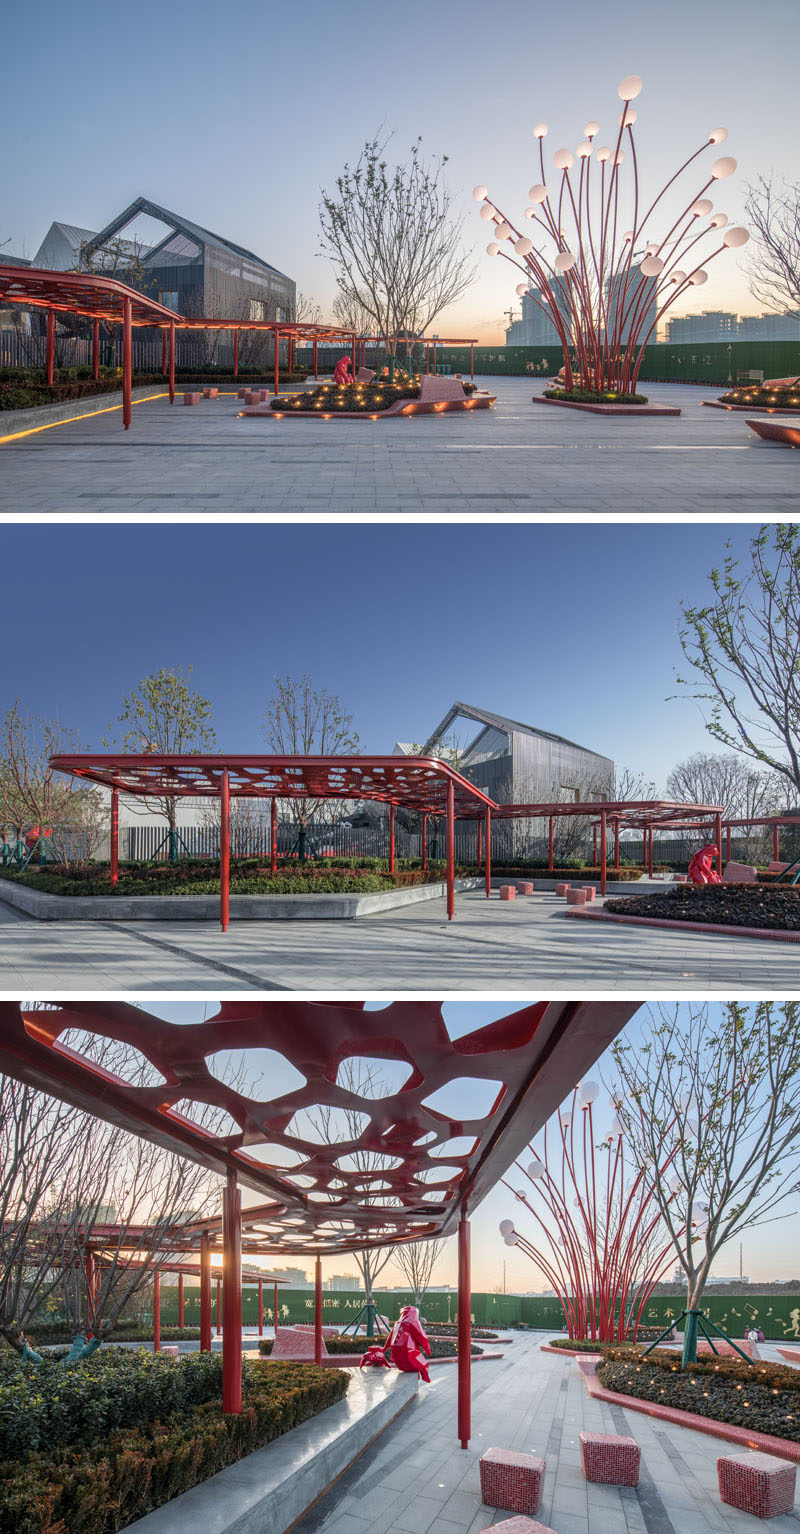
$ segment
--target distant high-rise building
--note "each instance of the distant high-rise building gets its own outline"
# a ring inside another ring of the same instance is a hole
[[[311,1289],[313,1286],[305,1271],[295,1268],[286,1268],[284,1269],[275,1268],[271,1269],[277,1278],[286,1281],[293,1289]]]
[[[800,340],[800,315],[788,311],[783,313],[766,313],[759,316],[742,316],[739,320],[737,338],[741,340]]]
[[[667,323],[667,340],[672,343],[688,343],[718,341],[722,339],[733,340],[737,338],[739,322],[735,313],[724,311],[705,311],[701,314],[672,317]]]
[[[642,341],[652,326],[651,343],[656,340],[655,325],[657,311],[656,278],[643,276],[638,269],[639,256],[635,254],[630,272],[620,271],[614,277],[610,285],[609,299],[608,330],[610,334],[616,334],[618,325],[621,342],[628,342],[632,320]],[[618,308],[621,304],[623,309],[620,317]]]
[[[558,330],[546,309],[551,295],[546,296],[540,288],[531,288],[521,298],[522,318],[509,326],[506,332],[506,345],[545,346],[556,346],[561,343]],[[568,334],[571,334],[571,318],[565,289],[560,280],[552,280],[550,286],[560,312],[563,316]]]

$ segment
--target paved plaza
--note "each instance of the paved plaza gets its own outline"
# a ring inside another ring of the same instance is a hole
[[[589,992],[718,992],[728,994],[800,991],[800,944],[580,921],[566,917],[563,902],[545,892],[511,903],[487,901],[479,890],[457,894],[455,921],[448,923],[443,898],[356,921],[234,921],[224,935],[216,922],[52,922],[35,920],[0,902],[0,988],[13,994],[111,991],[238,990],[407,991],[459,991],[463,990]]]
[[[456,1368],[446,1366],[431,1369],[431,1386],[421,1384],[414,1402],[293,1530],[295,1534],[472,1534],[512,1516],[481,1505],[478,1460],[486,1448],[496,1446],[539,1454],[546,1458],[545,1490],[537,1518],[561,1534],[746,1534],[759,1526],[757,1520],[719,1502],[716,1465],[718,1456],[737,1452],[734,1444],[589,1398],[574,1360],[540,1352],[540,1343],[550,1335],[516,1336],[501,1361],[480,1363],[473,1368],[472,1440],[468,1451],[459,1450],[456,1434]],[[643,1449],[639,1485],[632,1489],[586,1483],[580,1466],[580,1430],[608,1432],[634,1437]],[[774,1534],[798,1534],[798,1510],[768,1523]]]
[[[98,513],[246,515],[250,513],[394,513],[465,514],[564,513],[645,516],[649,513],[746,513],[759,520],[798,513],[800,456],[785,448],[758,440],[746,427],[743,415],[704,408],[701,402],[722,392],[717,386],[645,385],[653,402],[681,406],[681,417],[610,418],[531,403],[531,394],[543,392],[543,380],[479,377],[477,385],[498,395],[492,411],[398,418],[382,422],[239,419],[237,400],[230,395],[189,408],[161,397],[134,404],[132,430],[123,433],[118,409],[0,444],[0,511],[8,513]]]

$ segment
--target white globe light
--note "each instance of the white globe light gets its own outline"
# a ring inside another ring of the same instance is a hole
[[[556,256],[554,264],[555,268],[558,272],[568,272],[575,264],[575,255],[569,252],[563,252]]]
[[[623,1132],[622,1126],[618,1118],[614,1117],[612,1120],[609,1133],[609,1138],[612,1138],[621,1136]]]
[[[584,136],[590,139],[596,135],[599,130],[599,123],[593,120],[584,125]]]
[[[579,1090],[579,1097],[587,1105],[595,1102],[599,1094],[600,1089],[598,1084],[593,1081],[589,1080],[581,1083]]]
[[[529,220],[535,220],[537,216],[537,208],[530,206],[524,210],[524,217]]]
[[[625,101],[630,101],[639,95],[643,87],[643,82],[640,76],[634,75],[628,75],[620,84],[618,88],[618,94],[621,99]]]
[[[505,1236],[513,1232],[515,1228],[513,1220],[505,1219],[499,1223],[499,1230],[501,1235]]]
[[[563,148],[556,151],[553,157],[553,163],[558,169],[567,170],[574,164],[575,158],[574,154],[568,149]]]
[[[522,296],[527,293],[528,289],[528,283],[521,283],[516,286],[516,293],[518,296]]]
[[[711,174],[714,179],[724,179],[733,174],[737,167],[737,162],[735,158],[728,156],[719,159],[715,161],[711,168]]]
[[[564,1112],[562,1111],[559,1116],[561,1124],[565,1129],[569,1127],[572,1121],[572,1115],[569,1111]]]
[[[611,157],[612,152],[609,146],[602,146],[596,150],[596,157],[599,162],[604,163]]]
[[[527,1168],[528,1175],[532,1178],[539,1178],[544,1176],[546,1172],[545,1164],[538,1158],[534,1158],[529,1164]]]
[[[506,222],[502,220],[495,225],[495,235],[500,241],[507,239],[511,233],[511,226]]]
[[[533,241],[527,237],[520,237],[514,244],[514,249],[519,255],[524,256],[530,253],[533,248]]]
[[[538,139],[542,139],[548,134],[548,127],[546,123],[538,123],[533,130],[533,135]]]
[[[591,156],[592,150],[592,145],[590,140],[586,139],[577,146],[577,156],[584,159]]]
[[[701,269],[690,276],[690,283],[697,286],[704,285],[708,279],[708,274],[706,270]]]
[[[485,203],[482,207],[480,211],[481,218],[486,221],[491,221],[497,216],[495,208],[489,203]]]
[[[724,141],[728,136],[728,130],[722,126],[711,131],[708,137],[708,142],[715,145]]]
[[[677,284],[683,283],[686,279],[686,274],[683,270],[677,269],[672,274],[671,281]]]
[[[507,1246],[512,1247],[518,1244],[519,1237],[517,1233],[514,1231],[504,1237],[504,1242]]]
[[[500,247],[496,242],[490,242],[486,248],[487,254],[492,257],[494,257],[498,255]]]
[[[749,231],[745,227],[739,226],[733,226],[728,229],[723,237],[723,243],[727,246],[733,248],[737,248],[742,246],[747,243],[750,237]]]
[[[623,112],[617,117],[618,126],[623,126],[630,127],[634,125],[638,117],[637,110],[630,107],[626,107]]]
[[[658,243],[653,242],[645,246],[645,254],[648,256],[653,256],[657,255],[660,247]]]
[[[710,223],[711,227],[718,228],[724,227],[728,221],[728,216],[721,212],[716,214],[711,218]]]
[[[682,1093],[676,1100],[676,1105],[679,1110],[683,1112],[688,1108],[691,1098],[689,1093]]]
[[[682,1189],[682,1183],[679,1177],[673,1176],[669,1181],[668,1186],[673,1194],[678,1194]]]
[[[546,186],[542,184],[536,184],[529,189],[528,197],[531,203],[536,204],[541,204],[545,202],[548,195]]]
[[[705,198],[701,198],[691,207],[691,213],[696,217],[703,217],[711,213],[713,208],[713,204],[710,199]]]
[[[487,196],[487,187],[480,185],[478,185],[473,188],[473,197],[478,202],[482,202]]]
[[[656,256],[646,256],[640,265],[640,271],[643,276],[650,278],[658,276],[663,269],[664,262]]]
[[[634,230],[628,230],[624,232],[623,239],[625,243],[629,243],[633,238]]]
[[[623,163],[625,158],[625,151],[620,149],[617,153],[615,157],[615,164],[619,165]]]

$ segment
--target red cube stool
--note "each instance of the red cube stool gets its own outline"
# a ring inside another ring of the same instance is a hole
[[[558,896],[565,896],[571,885],[562,882],[555,885],[555,894]]]
[[[542,1497],[545,1469],[545,1459],[534,1455],[491,1446],[480,1458],[479,1465],[482,1502],[486,1505],[522,1514],[536,1513]]]
[[[499,889],[499,895],[501,900],[510,901],[515,899],[516,895],[516,887],[513,885],[501,885]]]
[[[203,392],[203,397],[206,399],[214,399],[218,398],[218,387],[206,387]]]
[[[237,390],[237,398],[241,399],[245,399],[247,395],[251,392],[249,388],[244,387]]]
[[[265,388],[258,390],[259,402],[266,402],[269,398],[270,390]]]
[[[794,1464],[760,1452],[747,1452],[742,1454],[720,1457],[717,1461],[720,1498],[725,1503],[757,1517],[768,1518],[791,1513],[794,1505],[796,1468]]]
[[[532,895],[534,892],[534,886],[532,882],[522,882],[517,884],[517,892],[522,895]]]
[[[595,900],[596,890],[594,885],[586,885],[581,887],[585,888],[587,904]]]
[[[200,392],[185,392],[183,396],[183,402],[185,406],[193,406],[199,403],[202,397]]]
[[[568,887],[565,892],[565,896],[567,904],[574,905],[585,905],[588,897],[585,888],[574,888]]]
[[[580,1434],[581,1458],[584,1476],[587,1481],[601,1484],[634,1486],[638,1484],[641,1453],[640,1447],[633,1438],[601,1433],[582,1432]]]
[[[492,1526],[497,1531],[504,1531],[504,1534],[556,1534],[553,1530],[536,1520],[523,1516],[517,1516]]]
[[[159,1351],[163,1354],[177,1359],[179,1356],[179,1347],[174,1343],[173,1345],[162,1345]]]

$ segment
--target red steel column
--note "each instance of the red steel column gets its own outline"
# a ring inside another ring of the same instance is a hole
[[[606,894],[607,874],[607,830],[606,811],[601,809],[600,816],[600,886],[601,894]]]
[[[212,1351],[211,1277],[210,1249],[208,1232],[203,1232],[201,1236],[200,1253],[200,1352],[208,1352]]]
[[[52,387],[54,380],[54,353],[55,331],[55,312],[49,308],[47,312],[46,345],[46,379],[48,386]]]
[[[722,815],[720,811],[715,817],[715,838],[717,846],[718,860],[718,870],[721,876],[723,867],[722,856]]]
[[[614,863],[615,871],[619,872],[620,866],[620,819],[616,816],[614,824],[615,850],[615,861]]]
[[[447,908],[448,920],[452,920],[454,915],[454,870],[455,866],[454,849],[454,784],[451,777],[448,781],[447,796],[447,831],[446,864]]]
[[[288,341],[287,367],[290,375],[294,368],[295,352],[295,340],[294,335],[290,335]]]
[[[259,1337],[263,1336],[263,1279],[259,1277],[258,1284],[258,1333]]]
[[[548,869],[552,871],[554,866],[554,817],[550,815],[548,825]]]
[[[646,871],[647,867],[647,859],[648,835],[647,828],[643,828],[643,852],[642,856],[643,860],[643,871]]]
[[[491,866],[492,862],[491,853],[491,809],[487,805],[485,815],[485,890],[486,898],[489,898],[491,893]]]
[[[111,791],[110,832],[110,882],[112,886],[117,884],[119,875],[118,862],[119,816],[119,797],[117,788],[113,787]]]
[[[228,1174],[223,1200],[223,1292],[224,1317],[223,1336],[223,1414],[240,1414],[242,1407],[242,1340],[241,1197],[236,1173]]]
[[[732,836],[730,823],[728,823],[726,827],[726,858],[729,862],[731,858],[731,836]]]
[[[779,861],[779,841],[780,827],[776,823],[773,827],[773,858],[775,861]]]
[[[123,423],[125,430],[130,428],[132,416],[132,403],[131,399],[132,383],[132,303],[130,298],[125,298],[123,302]]]
[[[592,828],[593,840],[593,866],[597,866],[598,862],[598,829],[597,824],[593,824]]]
[[[435,337],[433,340],[433,356],[432,360],[433,364],[433,372],[436,376],[437,368],[437,363],[436,359],[437,349],[437,342]]]
[[[315,1264],[315,1363],[321,1366],[322,1354],[322,1280],[321,1257],[317,1254]]]
[[[233,365],[233,372],[235,379],[239,375],[239,331],[237,328],[234,332]]]
[[[271,804],[270,838],[271,871],[276,873],[277,867],[277,806],[276,799],[272,797]]]
[[[230,851],[230,794],[228,769],[223,769],[221,776],[220,792],[221,808],[220,833],[220,922],[223,932],[227,930],[229,922]]]
[[[92,364],[93,378],[96,382],[99,378],[99,320],[94,320],[92,326]]]
[[[425,345],[426,355],[426,375],[430,375],[430,361],[429,344],[426,339]]]
[[[653,835],[654,829],[652,823],[648,829],[648,872],[651,879],[653,877],[654,867],[654,852]]]
[[[422,813],[422,820],[421,847],[421,864],[423,872],[427,870],[427,813]]]
[[[313,374],[315,381],[318,379],[318,338],[314,336],[312,345],[313,367]]]
[[[154,1337],[153,1346],[154,1352],[159,1352],[161,1345],[160,1310],[160,1271],[156,1269],[153,1275],[153,1327]]]
[[[457,1326],[458,1412],[458,1435],[462,1449],[468,1449],[471,1428],[471,1305],[470,1262],[470,1227],[466,1212],[463,1208],[458,1227],[458,1303]]]
[[[183,1273],[179,1273],[178,1278],[178,1324],[179,1328],[183,1328],[185,1311],[184,1302],[184,1277]]]
[[[392,802],[389,807],[389,874],[395,873],[395,823],[396,807]]]
[[[162,362],[161,369],[162,375],[166,377],[168,372],[168,338],[166,328],[162,328]]]
[[[89,1248],[84,1257],[84,1271],[87,1293],[87,1330],[90,1336],[92,1335],[91,1329],[93,1320],[95,1293],[95,1261],[93,1252]]]
[[[480,871],[482,856],[482,822],[480,819],[476,822],[477,838],[477,845],[476,868]]]
[[[278,1336],[278,1287],[277,1282],[274,1285],[274,1334],[276,1341]]]
[[[175,393],[175,366],[176,336],[175,325],[172,321],[170,324],[169,343],[169,392],[170,404],[174,403]]]
[[[274,335],[274,392],[277,396],[279,392],[279,376],[280,378],[279,363],[280,331],[276,326],[273,333]]]
[[[222,1317],[221,1316],[221,1279],[218,1277],[216,1281],[216,1333],[218,1337],[221,1332]]]
[[[352,370],[354,378],[357,371],[356,339],[355,332],[352,336],[351,354],[352,356]]]
[[[474,382],[474,342],[470,342],[470,370],[471,378]]]

